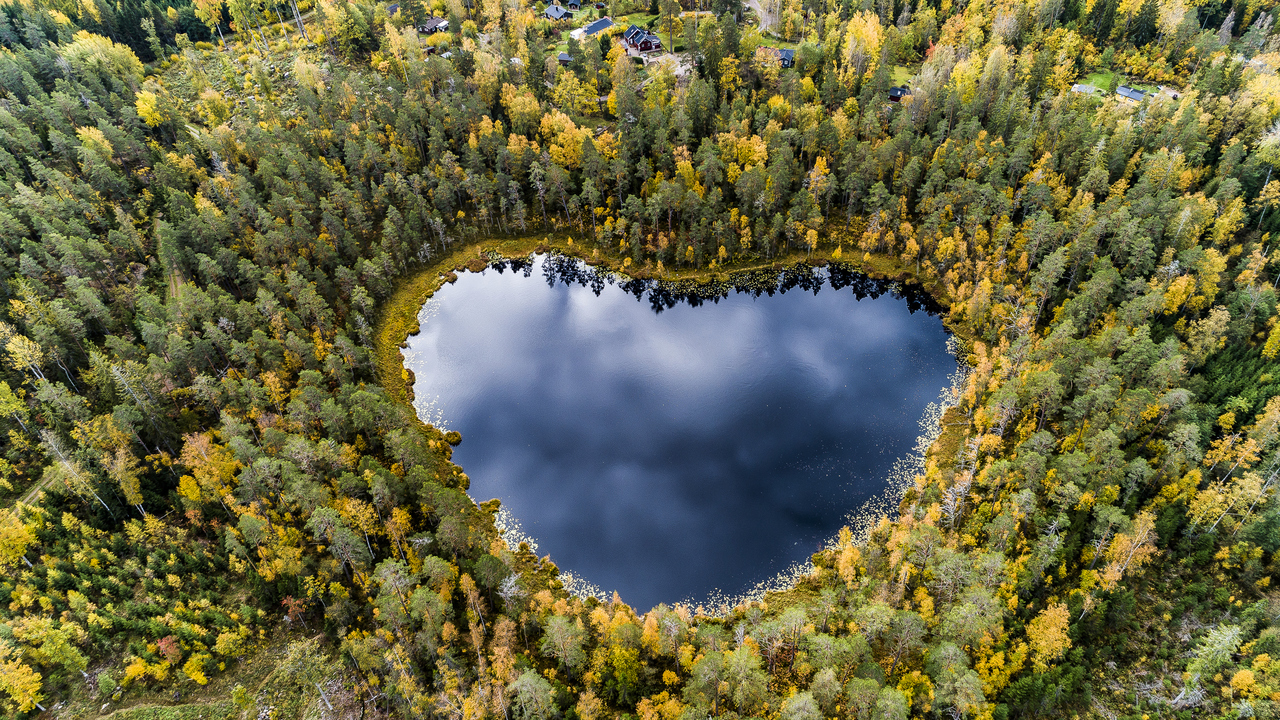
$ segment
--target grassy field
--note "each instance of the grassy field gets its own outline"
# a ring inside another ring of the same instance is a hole
[[[282,657],[289,642],[300,639],[297,635],[282,630],[261,643],[244,657],[213,677],[207,685],[184,684],[177,687],[183,691],[182,700],[174,704],[174,685],[151,687],[138,683],[127,688],[118,702],[110,702],[90,684],[75,683],[71,695],[64,697],[57,717],[78,718],[108,718],[112,720],[235,720],[258,717],[258,710],[251,707],[251,712],[245,712],[230,699],[234,688],[238,685],[247,689],[249,697],[256,702],[264,698],[274,698],[279,711],[273,717],[292,720],[303,716],[307,710],[315,708],[318,700],[314,694],[298,697],[296,691],[288,687],[289,681],[275,672],[278,659]],[[121,674],[119,666],[105,669],[119,678]],[[295,709],[287,713],[287,707]]]
[[[646,27],[650,21],[655,21],[660,16],[649,14],[645,12],[635,12],[630,14],[614,16],[613,21],[625,28],[632,24],[642,27]]]
[[[171,706],[145,705],[117,711],[103,717],[110,720],[232,720],[241,717],[243,711],[230,700],[206,704],[198,704]]]
[[[1105,91],[1110,87],[1111,79],[1115,77],[1118,85],[1124,85],[1150,93],[1158,92],[1157,86],[1130,80],[1122,74],[1109,70],[1097,70],[1080,81]]]
[[[1105,91],[1110,87],[1111,78],[1116,74],[1112,71],[1106,70],[1099,70],[1089,75],[1080,82],[1091,85]],[[1123,79],[1121,79],[1118,84],[1123,84]]]
[[[767,31],[761,34],[766,41],[766,44],[773,47],[781,48],[794,49],[798,48],[799,43],[785,40]]]
[[[908,84],[914,74],[913,70],[907,66],[895,65],[892,70],[891,75],[891,81],[896,85]]]

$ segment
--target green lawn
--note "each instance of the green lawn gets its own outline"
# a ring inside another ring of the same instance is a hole
[[[914,75],[913,71],[908,67],[899,65],[895,65],[892,69],[891,80],[895,85],[900,85],[908,83]]]
[[[1099,70],[1086,77],[1082,82],[1089,85],[1099,88],[1104,91],[1109,88],[1112,76],[1116,73],[1108,70]],[[1124,84],[1122,80],[1117,84]]]
[[[656,20],[659,16],[650,14],[643,12],[636,12],[628,14],[613,17],[613,23],[621,25],[624,29],[629,25],[634,24],[644,28],[652,20]]]
[[[797,49],[800,43],[785,40],[777,36],[770,32],[765,32],[761,34],[765,39],[768,45],[772,47],[791,49]]]
[[[1099,70],[1089,75],[1080,82],[1099,88],[1104,92],[1109,88],[1112,77],[1117,75],[1117,85],[1126,85],[1129,87],[1149,93],[1157,93],[1158,87],[1149,84],[1132,81],[1128,79],[1124,76],[1109,70]]]

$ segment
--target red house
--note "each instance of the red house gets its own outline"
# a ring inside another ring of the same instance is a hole
[[[632,24],[623,34],[623,41],[629,48],[643,52],[653,51],[662,49],[662,44],[660,38],[655,34],[647,30],[636,25]]]

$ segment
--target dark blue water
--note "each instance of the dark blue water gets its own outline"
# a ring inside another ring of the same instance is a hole
[[[843,290],[821,282],[825,270],[801,277],[803,286],[769,297],[742,291],[696,306],[631,285],[627,289],[603,282],[567,283],[540,258],[526,268],[463,274],[423,308],[421,334],[410,338],[406,364],[416,373],[415,394],[421,415],[463,435],[454,457],[471,478],[470,494],[479,501],[497,496],[559,566],[642,609],[722,591],[732,595],[809,557],[870,497],[883,490],[894,461],[912,451],[926,406],[937,399],[955,368],[941,321],[891,294],[857,299],[870,282],[860,277],[836,277]]]

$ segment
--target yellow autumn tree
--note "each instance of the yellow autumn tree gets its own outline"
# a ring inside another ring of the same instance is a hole
[[[11,702],[6,704],[9,710],[25,713],[37,708],[44,710],[39,701],[43,699],[42,691],[42,679],[40,674],[20,661],[20,652],[4,639],[0,639],[0,688],[11,698]]]
[[[869,11],[863,11],[854,15],[847,24],[844,39],[844,54],[848,69],[856,76],[869,76],[874,72],[880,48],[883,42],[883,32],[877,15]]]
[[[203,502],[220,502],[226,508],[225,499],[230,493],[232,480],[241,465],[226,446],[219,445],[213,441],[210,433],[194,433],[187,436],[178,461],[191,470],[191,475],[180,477],[178,492],[190,504],[197,505]]]
[[[1140,568],[1151,560],[1159,552],[1156,548],[1155,516],[1152,512],[1143,510],[1135,518],[1130,532],[1117,534],[1108,548],[1106,555],[1108,561],[1101,575],[1101,587],[1106,590],[1114,589],[1123,577]]]
[[[521,134],[526,135],[535,129],[542,114],[542,110],[537,99],[527,86],[517,87],[509,83],[503,83],[501,94],[501,103],[511,121],[512,129]]]
[[[108,38],[82,30],[75,34],[72,42],[61,47],[61,55],[76,69],[89,69],[101,72],[106,72],[132,83],[140,79],[143,74],[143,66],[135,54],[127,45],[119,44]]]
[[[1030,622],[1027,633],[1030,643],[1034,665],[1039,672],[1046,672],[1053,661],[1061,657],[1071,646],[1071,641],[1067,634],[1069,623],[1069,613],[1065,603],[1055,603],[1046,608]]]
[[[164,122],[166,118],[159,108],[159,102],[158,97],[155,93],[148,91],[141,91],[135,98],[135,107],[140,118],[150,127],[156,127]]]
[[[15,507],[0,511],[0,569],[7,568],[24,559],[28,547],[35,541],[36,537],[32,525],[25,522],[22,516],[27,506],[19,502]]]

